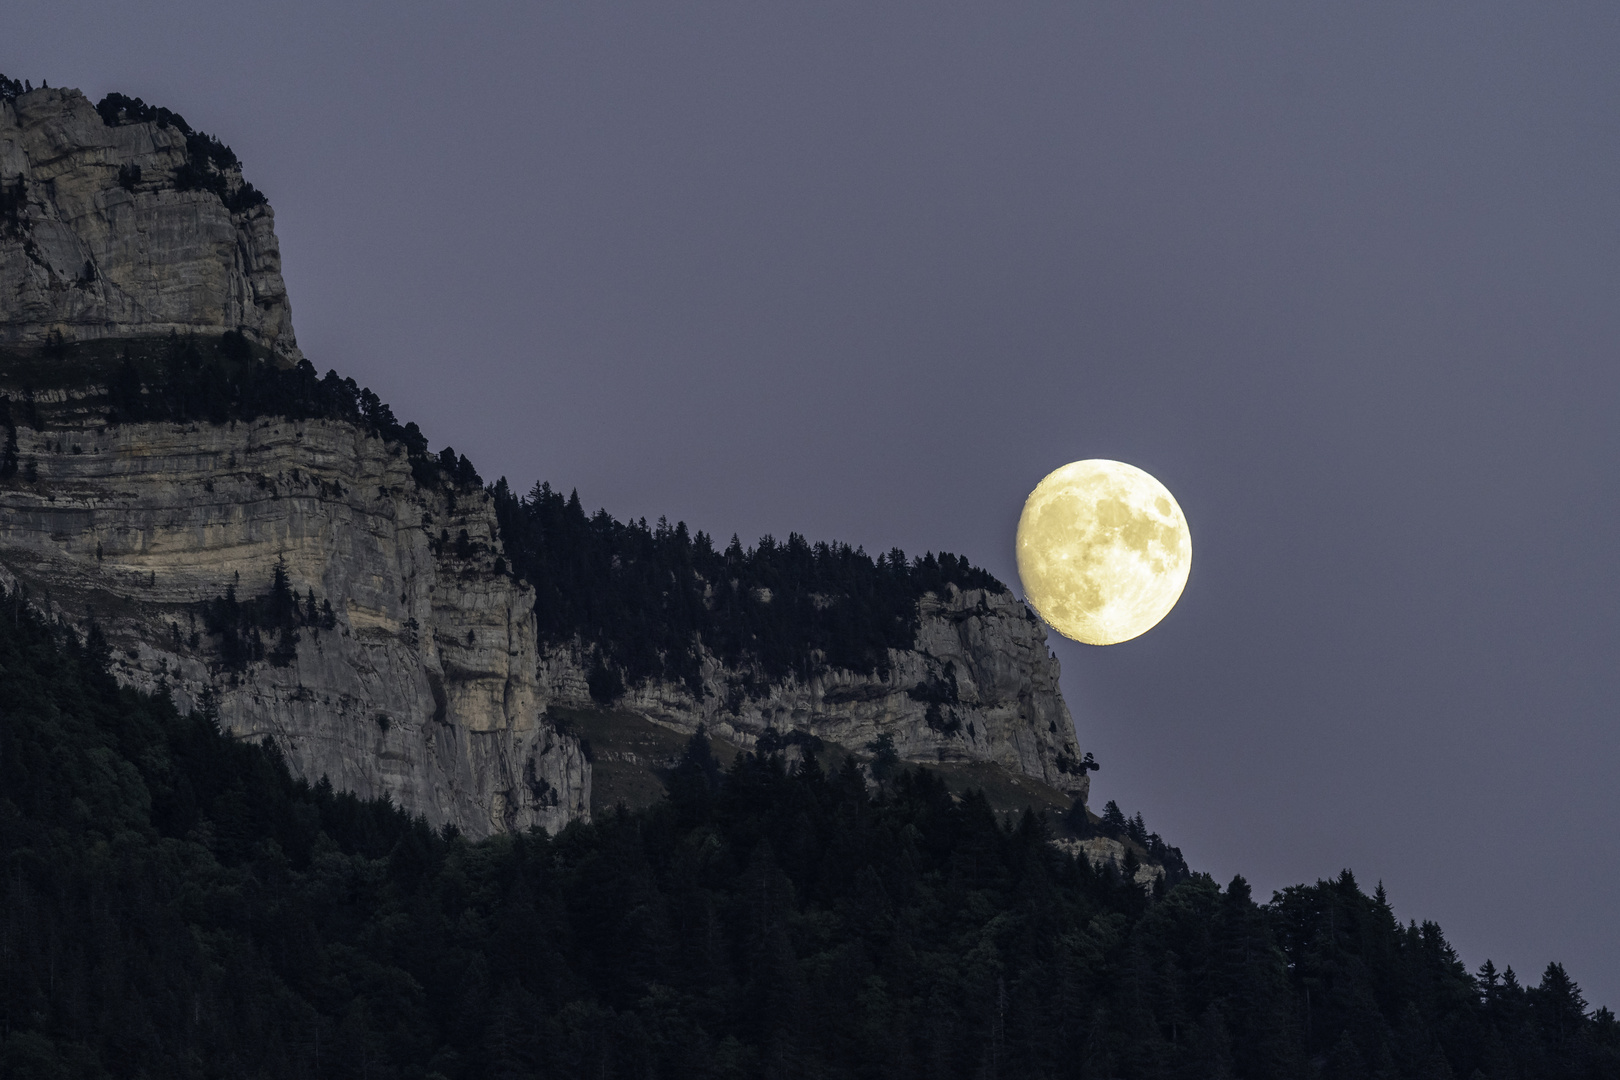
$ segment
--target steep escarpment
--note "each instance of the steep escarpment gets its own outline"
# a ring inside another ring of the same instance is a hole
[[[36,601],[77,622],[94,622],[112,645],[114,673],[124,682],[151,690],[165,685],[184,709],[210,701],[226,731],[274,740],[296,773],[369,796],[386,796],[437,824],[452,823],[473,834],[538,825],[554,830],[587,810],[590,774],[578,744],[543,721],[531,590],[505,571],[488,498],[481,490],[420,486],[401,447],[344,422],[266,418],[249,422],[108,425],[62,417],[16,433],[27,471],[0,488],[0,562]],[[222,625],[218,612],[227,597],[239,606],[270,595],[279,570],[300,614],[290,626]],[[240,642],[234,654],[226,648],[227,631]]]
[[[270,205],[243,179],[239,162],[224,144],[192,129],[179,115],[113,96],[99,110],[77,89],[38,89],[0,102],[0,345],[46,347],[136,336],[237,331],[279,358],[299,359]]]
[[[216,713],[224,731],[276,743],[296,775],[394,803],[475,835],[589,818],[592,763],[571,725],[586,711],[688,733],[702,725],[741,750],[831,743],[853,753],[1012,774],[1038,786],[1048,807],[1086,796],[1089,759],[1080,753],[1041,625],[999,581],[953,556],[879,556],[795,538],[720,549],[683,526],[622,525],[551,493],[516,500],[503,482],[485,490],[470,462],[448,450],[430,455],[426,438],[351,380],[317,374],[295,345],[270,210],[228,149],[167,111],[113,95],[94,106],[75,90],[12,91],[0,83],[0,399],[0,583],[25,589],[33,604],[108,640],[119,680]]]

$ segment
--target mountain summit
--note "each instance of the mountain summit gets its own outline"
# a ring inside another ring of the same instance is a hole
[[[243,179],[239,161],[223,142],[192,129],[180,115],[114,94],[95,106],[77,89],[41,89],[19,94],[9,89],[0,117],[0,344],[30,346],[154,335],[237,331],[286,363],[299,359],[274,229],[274,213],[262,195]]]

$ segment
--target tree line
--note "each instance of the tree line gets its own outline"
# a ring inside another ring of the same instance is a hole
[[[155,347],[125,349],[107,387],[107,422],[112,423],[204,421],[215,425],[276,415],[291,420],[325,419],[351,423],[375,437],[399,445],[407,455],[416,482],[427,488],[478,489],[483,483],[472,463],[449,446],[432,455],[427,439],[415,422],[400,423],[376,393],[331,370],[319,377],[307,358],[290,367],[269,362],[244,334],[234,330],[217,337],[172,334]]]
[[[642,812],[618,810],[550,837],[539,830],[474,842],[390,806],[293,779],[273,748],[222,736],[206,710],[182,717],[168,697],[119,688],[107,671],[105,641],[45,623],[16,595],[0,595],[0,1064],[5,1077],[648,1078],[1187,1078],[1593,1080],[1620,1075],[1620,1027],[1607,1009],[1593,1009],[1556,962],[1532,982],[1489,964],[1470,974],[1434,923],[1401,923],[1381,887],[1369,895],[1349,872],[1257,901],[1241,877],[1222,887],[1202,873],[1148,892],[1051,846],[1042,818],[1000,819],[977,794],[956,800],[926,769],[898,769],[874,788],[856,764],[745,753],[723,770],[699,737],[667,776],[667,798]]]
[[[918,599],[951,583],[963,588],[1003,589],[991,574],[948,552],[910,558],[897,548],[874,557],[844,543],[811,542],[792,532],[784,543],[768,535],[746,549],[736,536],[722,549],[703,531],[690,532],[684,522],[618,521],[603,509],[588,517],[576,492],[567,495],[539,483],[524,498],[512,493],[503,477],[491,488],[503,543],[515,571],[536,588],[535,608],[542,641],[569,641],[577,635],[596,657],[593,692],[607,702],[626,685],[653,678],[685,683],[696,697],[704,694],[701,667],[704,649],[732,668],[749,670],[730,689],[733,710],[744,697],[792,674],[804,678],[828,668],[887,673],[890,649],[911,649],[918,626]]]

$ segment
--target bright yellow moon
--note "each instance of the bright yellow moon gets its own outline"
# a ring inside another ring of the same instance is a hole
[[[1045,621],[1063,635],[1094,646],[1112,644],[1136,638],[1160,622],[1176,604],[1188,579],[1191,563],[1191,537],[1184,515],[1170,492],[1149,473],[1128,464],[1101,458],[1074,462],[1047,475],[1028,497],[1018,524],[1016,542],[1017,567],[1028,601]]]

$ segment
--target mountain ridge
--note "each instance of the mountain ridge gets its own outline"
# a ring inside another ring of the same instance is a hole
[[[113,670],[127,685],[170,691],[184,708],[209,702],[228,731],[276,742],[295,774],[381,797],[475,836],[589,817],[591,768],[576,740],[546,719],[549,708],[621,708],[689,734],[703,725],[745,747],[793,730],[865,751],[884,737],[908,761],[994,763],[1084,802],[1089,777],[1040,624],[998,581],[953,556],[879,556],[795,538],[718,551],[676,525],[660,533],[554,501],[514,498],[503,481],[486,489],[471,462],[447,448],[434,455],[415,424],[401,424],[378,396],[331,372],[320,378],[295,344],[269,204],[246,182],[234,153],[175,113],[115,94],[94,106],[77,90],[40,90],[0,96],[0,191],[11,192],[0,228],[0,296],[1,380],[7,445],[0,462],[0,561],[13,583],[74,620],[96,620],[113,646]],[[657,583],[684,559],[675,588]]]

